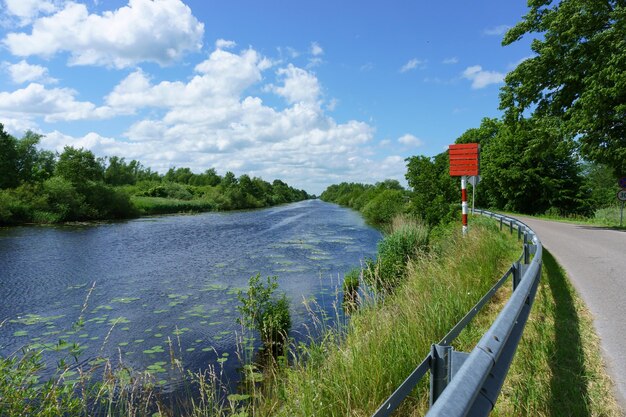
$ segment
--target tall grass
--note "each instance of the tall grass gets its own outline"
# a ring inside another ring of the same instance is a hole
[[[330,330],[325,339],[293,354],[294,366],[279,371],[277,377],[272,380],[264,393],[256,398],[255,415],[300,416],[369,416],[385,400],[427,354],[432,343],[438,341],[472,306],[488,289],[501,274],[519,248],[504,235],[497,232],[495,226],[477,221],[469,237],[463,240],[456,228],[439,232],[438,252],[423,253],[409,261],[406,278],[397,291],[385,298],[384,304],[366,306],[352,316],[344,337],[340,336],[342,332]],[[409,400],[404,403],[402,413],[415,409],[416,400]],[[419,398],[424,398],[425,387],[421,388]]]

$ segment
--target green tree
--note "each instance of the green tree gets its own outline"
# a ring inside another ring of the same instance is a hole
[[[4,131],[4,127],[0,122],[0,189],[13,188],[19,185],[17,140],[12,136]]]
[[[88,150],[79,149],[69,146],[65,146],[64,151],[60,156],[56,167],[55,174],[60,176],[74,184],[81,184],[87,181],[102,181],[104,177],[104,169],[101,162],[97,160],[92,152]]]
[[[410,209],[415,215],[421,218],[430,225],[434,225],[446,220],[450,220],[460,212],[460,186],[457,179],[450,177],[448,152],[444,152],[432,158],[421,156],[416,156],[408,158],[406,178],[409,185],[413,190],[411,194]]]
[[[135,164],[126,164],[125,159],[115,156],[107,157],[108,165],[104,172],[104,179],[107,184],[116,185],[135,184],[137,178],[136,171],[138,162],[132,161]]]
[[[497,134],[481,152],[481,173],[482,181],[479,186],[479,204],[501,209],[534,214],[543,213],[550,209],[556,210],[562,214],[587,214],[590,206],[584,197],[581,165],[575,153],[576,144],[559,118],[551,117],[544,117],[519,120],[513,124],[502,124]]]
[[[626,173],[626,5],[623,0],[592,1],[588,0],[529,0],[530,10],[518,24],[508,31],[503,41],[504,45],[512,44],[526,35],[535,35],[531,48],[535,55],[519,64],[506,78],[506,84],[501,91],[501,108],[506,110],[507,123],[521,119],[525,111],[531,111],[536,117],[554,116],[562,119],[570,137],[578,137],[582,156],[592,161],[605,164],[613,168],[615,175],[620,176]]]

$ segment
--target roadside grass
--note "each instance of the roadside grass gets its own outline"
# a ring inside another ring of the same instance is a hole
[[[542,277],[530,316],[493,414],[495,416],[623,416],[613,394],[613,385],[606,372],[600,352],[599,340],[594,329],[591,315],[571,285],[565,273],[550,253],[544,247]]]
[[[592,217],[588,217],[577,215],[565,216],[549,213],[535,215],[521,214],[523,213],[503,212],[506,214],[512,216],[519,215],[523,216],[568,223],[590,225],[610,228],[618,230],[626,230],[626,212],[624,215],[623,224],[620,228],[620,215],[621,205],[616,204],[608,207],[597,209]]]
[[[293,355],[293,366],[279,370],[271,380],[267,381],[265,391],[254,397],[252,406],[253,415],[299,416],[370,416],[428,353],[431,343],[437,342],[473,305],[493,284],[519,252],[519,246],[515,240],[498,231],[496,225],[487,219],[477,219],[468,238],[462,238],[455,224],[432,232],[434,250],[420,253],[408,264],[406,281],[393,294],[386,296],[383,303],[365,305],[353,315],[346,329],[329,329],[324,340],[300,347]],[[406,415],[427,401],[427,385],[423,383],[413,397],[404,402],[398,414]]]

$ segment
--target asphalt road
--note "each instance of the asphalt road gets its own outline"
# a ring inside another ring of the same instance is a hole
[[[617,399],[626,412],[626,232],[585,225],[578,225],[527,218],[517,216],[537,233],[544,247],[553,255],[568,274],[573,285],[580,295],[593,315],[595,327],[601,339],[602,352],[610,375],[615,382]]]

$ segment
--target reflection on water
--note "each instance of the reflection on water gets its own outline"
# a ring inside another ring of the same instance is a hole
[[[182,361],[188,369],[202,369],[211,363],[221,363],[232,377],[239,364],[234,358],[235,332],[242,330],[236,323],[237,292],[246,287],[250,275],[278,275],[281,290],[286,292],[291,301],[295,334],[302,334],[309,318],[301,301],[314,297],[323,308],[332,309],[337,286],[346,272],[366,257],[374,255],[380,233],[366,225],[355,212],[316,200],[312,200],[263,210],[229,213],[208,213],[190,216],[170,216],[140,219],[127,222],[74,227],[25,227],[0,229],[0,324],[0,353],[7,356],[29,343],[43,349],[54,349],[67,353],[75,342],[80,345],[82,360],[89,360],[101,356],[115,358],[121,355],[125,363],[136,369],[149,369],[155,373],[166,372],[160,365],[169,360],[168,338],[180,342]],[[85,325],[75,326],[80,317]]]

